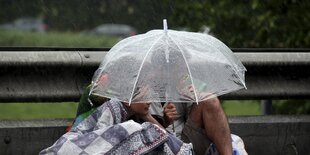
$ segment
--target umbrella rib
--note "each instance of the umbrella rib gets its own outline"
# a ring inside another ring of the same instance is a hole
[[[222,47],[215,47],[213,45],[214,49],[215,49],[224,56],[224,58],[231,64],[235,64],[231,61],[233,60],[228,59],[225,55],[227,55],[223,53],[220,48]],[[211,37],[209,38],[213,39],[219,43],[220,45],[221,46],[225,47],[226,45],[220,41],[216,38],[209,35],[199,34],[205,38],[206,37]],[[232,66],[234,67],[233,71],[236,73],[239,78],[240,79],[242,79],[238,73],[235,72],[238,72],[239,70],[239,68],[237,68],[233,65]],[[241,60],[236,59],[236,62],[237,60],[240,64],[241,66],[242,64],[241,68],[246,70],[246,69],[242,63],[239,61]],[[190,39],[194,39],[201,41],[203,40],[201,39],[196,37],[195,39],[193,36],[193,38]],[[246,87],[245,83],[241,80],[240,80],[243,85],[246,89]],[[211,46],[209,47],[212,47],[210,43],[208,42],[204,42],[209,45]],[[229,49],[228,46],[227,48]]]
[[[187,60],[185,57],[183,50],[179,47],[179,45],[169,36],[171,35],[167,35],[171,40],[177,47],[181,52],[182,55],[186,64],[186,66],[188,70],[192,84],[195,97],[196,102],[198,105],[198,98],[195,86],[193,82],[192,75],[192,74],[189,67]]]
[[[194,39],[205,43],[206,44],[207,44],[211,47],[213,47],[223,55],[224,55],[224,58],[227,60],[232,64],[233,64],[233,62],[225,56],[226,55],[218,48],[222,48],[218,46],[213,46],[208,42],[207,42],[204,40],[198,37],[193,37],[189,39]],[[195,35],[199,35],[205,38],[207,38],[207,40],[214,40],[220,44],[220,46],[225,46],[223,45],[227,46],[225,44],[220,41],[216,38],[209,35],[201,34],[197,34]],[[185,38],[188,38],[186,35]],[[229,49],[228,46],[227,48]]]
[[[101,70],[96,78],[96,80],[94,80],[95,82],[98,81],[99,78],[103,71],[102,67],[103,68],[106,68],[104,67],[108,64],[106,63],[105,62],[103,66],[100,66],[103,64],[100,64],[99,69],[101,69]],[[147,36],[143,37],[140,39],[135,40],[132,42],[136,42],[146,39],[144,38],[149,38],[157,35],[159,34],[154,34],[151,36]],[[118,48],[122,49],[128,45],[133,43],[131,42],[129,42],[124,45]],[[96,86],[92,84],[89,94],[89,95],[93,93],[93,88]],[[110,54],[110,57],[112,57],[116,54],[118,53],[112,53],[111,55],[111,51],[113,48],[109,50]],[[110,58],[106,56],[106,58],[105,56],[103,61],[104,63],[106,59],[107,60]],[[91,105],[93,104],[91,103],[90,103]]]
[[[150,36],[149,35],[141,34],[141,36],[143,35],[145,36],[138,39],[136,39],[126,43],[127,44],[121,45],[123,46],[118,47],[118,51],[122,50],[124,48],[128,46],[126,45],[130,45],[134,43],[139,42],[142,40],[149,38],[154,37],[157,35],[160,35],[158,34],[154,34]],[[118,45],[117,44],[121,43],[121,42],[127,40],[125,39],[114,45],[114,47]],[[113,55],[111,54],[108,56],[112,57],[116,54],[118,53],[113,53]],[[115,49],[112,47],[109,52]],[[106,59],[108,59],[108,57],[103,58]],[[134,37],[136,37],[135,35]]]
[[[162,36],[158,38],[152,45],[145,55],[139,69],[136,80],[135,81],[131,94],[130,98],[129,99],[129,105],[131,104],[133,95],[134,93],[134,91],[136,87],[138,80],[139,76],[141,72],[142,67],[146,59],[146,58],[150,52],[151,50],[154,46],[162,37]]]

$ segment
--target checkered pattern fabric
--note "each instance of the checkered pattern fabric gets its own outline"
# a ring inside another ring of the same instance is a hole
[[[177,142],[176,139],[170,139],[168,133],[157,126],[147,122],[140,124],[130,120],[126,121],[127,113],[124,107],[119,101],[111,100],[99,107],[89,116],[83,120],[68,132],[62,136],[50,147],[45,149],[40,152],[41,155],[45,154],[49,155],[50,154],[87,155],[100,154],[142,154],[151,152],[156,150],[164,154],[184,154],[182,153],[190,154],[191,150],[191,145]]]

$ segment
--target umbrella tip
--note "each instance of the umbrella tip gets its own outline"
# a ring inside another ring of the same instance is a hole
[[[168,27],[167,22],[167,20],[165,19],[163,19],[163,28],[165,33],[167,34]]]

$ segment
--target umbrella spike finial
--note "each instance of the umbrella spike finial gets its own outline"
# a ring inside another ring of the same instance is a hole
[[[167,20],[165,19],[163,19],[163,28],[165,33],[167,34],[168,29]]]

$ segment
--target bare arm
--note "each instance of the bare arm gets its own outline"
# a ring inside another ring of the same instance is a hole
[[[148,122],[152,123],[157,125],[163,129],[164,129],[166,128],[162,126],[164,125],[162,125],[150,114],[146,114],[148,115],[141,116],[140,118],[145,121]]]

